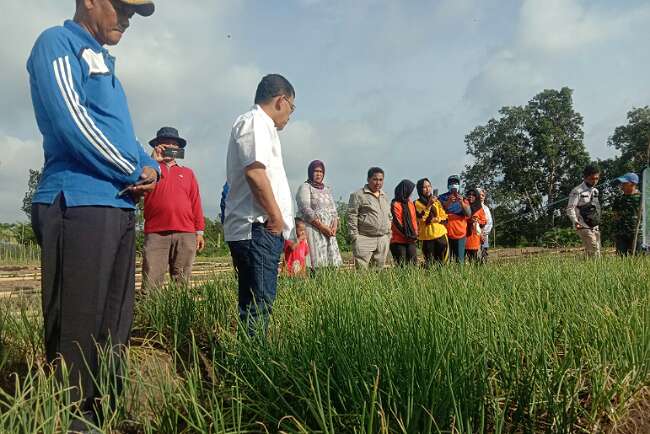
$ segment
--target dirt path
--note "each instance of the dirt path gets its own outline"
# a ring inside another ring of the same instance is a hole
[[[0,265],[0,298],[14,296],[25,296],[38,294],[40,287],[40,267],[36,265]],[[508,262],[526,258],[537,257],[578,256],[582,253],[582,248],[570,248],[552,249],[533,247],[526,248],[516,248],[494,249],[490,251],[490,261],[499,262]],[[225,257],[217,260],[203,261],[199,260],[193,267],[192,280],[193,284],[200,284],[210,279],[214,274],[228,272],[232,272],[232,267],[229,258]],[[136,268],[136,288],[140,288],[142,280],[140,262]],[[352,268],[352,261],[349,254],[344,254],[345,268]],[[613,253],[606,250],[606,254]]]
[[[38,294],[40,290],[40,280],[41,278],[40,267],[35,265],[0,265],[0,298],[14,296],[26,296]],[[230,262],[218,261],[195,262],[192,275],[193,283],[198,284],[208,280],[213,274],[232,271]],[[138,262],[136,277],[136,288],[140,288],[142,280],[141,267]]]

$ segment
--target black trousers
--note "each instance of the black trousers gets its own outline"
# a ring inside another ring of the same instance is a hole
[[[619,235],[615,236],[615,241],[616,253],[621,256],[625,256],[632,255],[634,250],[636,255],[642,253],[641,248],[641,237],[640,233],[637,240],[636,251],[634,248],[634,234],[626,235]]]
[[[426,265],[429,266],[434,263],[443,264],[447,261],[448,257],[448,244],[447,235],[431,240],[422,240],[422,249]]]
[[[392,255],[395,262],[397,266],[413,265],[417,265],[417,246],[415,242],[413,243],[404,244],[400,243],[391,243],[389,247]]]
[[[468,262],[477,263],[479,263],[481,258],[480,259],[479,250],[466,250],[465,252],[465,256]]]
[[[72,400],[82,399],[82,411],[92,413],[94,400],[99,395],[92,378],[99,372],[98,346],[114,357],[109,369],[119,375],[122,347],[128,343],[133,317],[135,278],[135,219],[133,210],[98,206],[66,207],[65,200],[61,193],[52,205],[42,204],[32,204],[32,225],[41,249],[42,291],[42,306],[44,318],[45,346],[47,360],[54,363],[59,376],[61,372],[58,358],[65,360],[71,386],[81,385],[81,389],[74,389],[71,395]]]
[[[489,247],[481,246],[480,257],[480,262],[484,264],[488,262],[489,252]]]

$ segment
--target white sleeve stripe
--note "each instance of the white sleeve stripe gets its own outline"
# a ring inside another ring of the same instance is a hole
[[[113,161],[112,157],[108,154],[104,148],[98,145],[96,141],[92,138],[86,128],[81,122],[73,108],[74,103],[71,99],[64,86],[60,69],[59,61],[60,59],[53,60],[53,67],[56,81],[65,103],[76,125],[87,140],[109,161]],[[121,170],[125,171],[124,167],[117,165]]]
[[[86,122],[99,137],[99,138],[108,149],[109,153],[115,157],[115,159],[124,164],[129,170],[129,174],[135,171],[135,166],[122,156],[115,146],[108,140],[100,129],[96,125],[90,116],[89,116],[85,107],[79,103],[79,96],[74,88],[72,74],[68,56],[65,56],[66,69],[69,86],[74,96],[76,103],[80,110],[82,115],[86,118]]]
[[[59,58],[54,61],[55,72],[60,89],[68,106],[68,108],[75,122],[83,134],[96,149],[110,162],[114,164],[126,174],[130,174],[129,168],[114,157],[106,147],[93,132],[81,116],[78,101],[75,101],[66,76],[63,58]]]

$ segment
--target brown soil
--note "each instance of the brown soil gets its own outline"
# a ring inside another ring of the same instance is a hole
[[[0,370],[0,389],[4,390],[8,395],[12,396],[15,394],[16,386],[16,376],[20,379],[24,378],[28,372],[28,368],[26,363],[20,363],[10,364],[2,367],[2,370]]]
[[[36,269],[36,267],[30,266],[10,265],[0,265],[0,272],[6,272],[4,273],[12,272],[16,272],[28,270],[32,269]]]
[[[126,397],[126,405],[127,413],[131,415],[134,420],[151,419],[155,413],[164,402],[164,396],[174,396],[168,393],[177,389],[183,380],[177,375],[172,358],[168,353],[157,348],[155,344],[137,338],[131,340],[130,355],[132,366],[132,373],[130,393]],[[141,387],[142,384],[147,385],[146,389]]]
[[[627,409],[623,416],[619,419],[610,423],[603,427],[603,432],[609,434],[646,434],[650,433],[650,386],[646,386],[640,390],[637,394],[628,401],[627,405]]]

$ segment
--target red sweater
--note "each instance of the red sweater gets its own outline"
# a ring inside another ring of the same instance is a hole
[[[205,226],[198,184],[192,169],[175,164],[170,167],[160,162],[161,177],[154,190],[145,196],[144,203],[145,233],[153,233],[170,231],[177,232],[190,232],[203,231]]]

